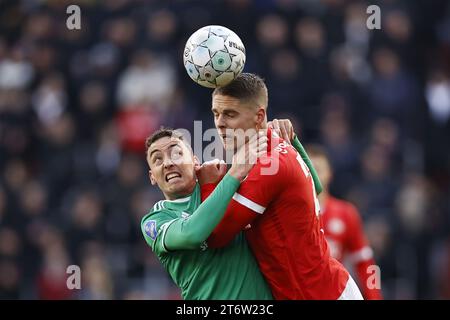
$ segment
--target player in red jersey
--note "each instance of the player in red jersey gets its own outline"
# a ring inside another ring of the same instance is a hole
[[[319,205],[310,171],[304,161],[292,146],[269,129],[268,134],[268,154],[260,159],[243,182],[230,203],[224,217],[208,239],[208,245],[213,248],[224,246],[250,223],[252,227],[246,231],[246,237],[262,272],[271,287],[273,296],[277,299],[362,299],[359,289],[344,267],[336,260],[330,256],[330,252],[321,227],[319,212]],[[252,74],[242,74],[228,85],[214,90],[212,108],[216,127],[226,150],[236,150],[243,142],[242,131],[267,128],[267,120],[266,111],[268,103],[267,89],[262,79]],[[203,199],[213,190],[214,185],[203,185],[202,192]]]
[[[378,300],[382,299],[380,279],[375,273],[378,269],[373,258],[373,253],[365,236],[360,216],[356,208],[351,203],[336,198],[330,195],[328,187],[332,179],[333,172],[326,152],[320,146],[310,145],[307,149],[322,184],[323,190],[319,196],[324,232],[330,248],[331,255],[341,262],[348,259],[353,264],[353,268],[357,276],[357,280],[365,299],[370,300]]]

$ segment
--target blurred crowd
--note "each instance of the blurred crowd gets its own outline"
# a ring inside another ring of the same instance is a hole
[[[189,35],[202,26],[213,24],[225,26],[238,33],[246,47],[247,61],[244,71],[257,73],[266,79],[269,90],[269,118],[291,118],[303,143],[321,143],[330,154],[335,174],[331,190],[334,195],[351,201],[357,205],[381,272],[383,294],[386,299],[450,299],[450,3],[445,0],[396,0],[374,1],[326,0],[213,0],[209,1],[51,0],[2,1],[0,5],[0,299],[179,299],[179,292],[142,238],[139,221],[162,195],[148,180],[144,151],[144,137],[162,125],[192,130],[194,120],[201,120],[204,129],[213,127],[210,105],[211,91],[196,84],[187,76],[182,64],[182,51]],[[368,30],[366,8],[370,3],[381,7],[381,30]],[[81,30],[68,30],[66,7],[75,3],[81,8]],[[81,267],[81,290],[68,290],[66,267],[73,264]]]

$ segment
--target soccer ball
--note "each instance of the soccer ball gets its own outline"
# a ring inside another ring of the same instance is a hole
[[[205,87],[214,88],[226,85],[236,78],[243,70],[246,59],[245,48],[241,40],[236,33],[225,27],[216,25],[209,25],[201,28],[192,34],[187,41],[184,51],[183,59],[185,68],[189,76],[197,83]]]

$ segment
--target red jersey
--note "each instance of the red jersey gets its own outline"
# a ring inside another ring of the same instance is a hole
[[[306,165],[293,147],[289,145],[269,130],[269,144],[267,156],[260,159],[240,186],[229,205],[224,217],[208,239],[208,245],[213,248],[224,246],[250,223],[252,227],[245,232],[247,240],[270,287],[275,299],[338,299],[344,290],[350,275],[339,262],[330,256],[330,252],[321,227],[319,208],[311,175]],[[202,187],[203,199],[212,191],[211,185]]]
[[[342,262],[344,258],[349,258],[350,262],[354,265],[358,277],[359,287],[362,289],[364,298],[369,300],[378,299],[382,299],[381,289],[371,288],[367,285],[368,279],[371,274],[369,267],[376,264],[373,258],[373,253],[364,234],[361,220],[358,211],[351,203],[328,196],[321,212],[325,234],[330,250],[332,256]]]

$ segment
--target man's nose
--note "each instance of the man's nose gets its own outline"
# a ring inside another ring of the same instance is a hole
[[[165,168],[167,168],[173,165],[174,165],[174,163],[172,157],[168,156],[170,157],[165,157],[164,161],[163,163]]]
[[[216,123],[216,127],[221,129],[225,129],[226,127],[226,121],[224,119],[223,115],[219,115],[217,118]]]

